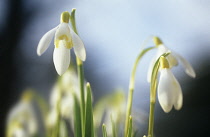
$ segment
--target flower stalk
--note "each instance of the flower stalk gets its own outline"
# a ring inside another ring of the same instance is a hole
[[[154,121],[155,106],[156,100],[156,95],[157,85],[157,81],[158,73],[160,65],[160,61],[161,57],[166,57],[171,53],[167,52],[169,53],[165,53],[160,56],[155,63],[154,67],[153,68],[151,77],[150,92],[150,107],[149,120],[148,133],[148,137],[153,137]]]
[[[141,51],[139,55],[137,57],[133,66],[133,67],[130,78],[129,89],[129,93],[128,97],[127,104],[126,119],[125,124],[124,137],[127,137],[128,131],[128,129],[129,121],[132,109],[133,95],[135,82],[135,78],[137,67],[140,61],[145,54],[149,51],[157,47],[150,47],[148,48],[147,48]]]
[[[80,102],[81,100],[80,104],[81,112],[80,110],[81,114],[81,118],[82,130],[82,134],[84,137],[85,119],[85,105],[84,90],[84,73],[83,62],[77,57],[76,56],[77,68],[79,80],[80,92],[80,100],[81,98]],[[76,9],[72,9],[71,16],[70,14],[70,19],[72,26],[72,28],[77,35],[78,35],[78,32],[76,27],[75,14]]]

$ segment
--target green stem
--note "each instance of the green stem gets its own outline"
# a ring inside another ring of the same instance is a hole
[[[102,128],[103,137],[107,137],[106,125],[104,124],[103,123]]]
[[[166,57],[171,53],[165,53],[161,55],[157,60],[154,65],[152,72],[151,78],[150,91],[150,109],[149,118],[148,133],[148,137],[153,137],[154,121],[155,106],[156,100],[157,83],[158,71],[159,71],[160,63],[159,64],[160,58],[162,56]]]
[[[153,137],[154,121],[154,112],[155,106],[155,102],[150,102],[150,108],[149,121],[148,135],[148,137]]]
[[[129,118],[131,114],[132,109],[132,105],[133,95],[135,82],[135,78],[137,67],[139,63],[139,62],[144,55],[149,51],[157,47],[150,47],[148,48],[147,48],[141,51],[137,58],[136,59],[135,63],[134,63],[130,79],[129,88],[129,93],[127,103],[126,119],[125,123],[124,136],[124,137],[128,136],[127,135],[128,130]]]
[[[80,97],[81,101],[80,105],[81,111],[81,118],[82,130],[82,134],[83,132],[82,136],[84,136],[85,119],[85,106],[84,91],[84,73],[83,62],[77,57],[76,56],[77,65],[77,69],[79,78],[80,92]],[[75,15],[75,13],[76,9],[72,9],[72,11],[70,17],[71,21],[70,19],[72,26],[72,28],[76,34],[78,34],[76,26]]]

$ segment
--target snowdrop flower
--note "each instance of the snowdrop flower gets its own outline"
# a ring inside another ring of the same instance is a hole
[[[71,92],[75,94],[76,94],[77,97],[80,98],[80,94],[79,83],[78,76],[74,69],[75,68],[70,67],[63,75],[61,78],[61,83],[60,83],[62,87],[62,89],[66,92]]]
[[[58,119],[59,114],[60,115],[62,119],[63,118],[69,121],[69,122],[72,128],[73,126],[73,113],[74,101],[74,97],[73,95],[74,93],[75,92],[64,89],[63,88],[61,85],[56,84],[53,88],[50,97],[50,110],[47,117],[46,121],[47,125],[50,128],[52,128],[57,125],[56,124]]]
[[[27,100],[22,100],[17,104],[16,104],[10,112],[7,121],[7,133],[8,137],[27,137],[34,136],[37,132],[37,124],[36,119],[34,113],[35,113],[30,102]]]
[[[61,20],[60,24],[56,27],[47,32],[41,39],[38,45],[37,52],[38,55],[40,56],[46,51],[49,46],[49,45],[52,40],[54,35],[55,35],[54,42],[55,47],[53,55],[53,59],[55,67],[56,70],[59,75],[61,75],[68,69],[70,62],[70,49],[74,48],[74,51],[77,57],[83,61],[87,60],[86,59],[86,53],[84,45],[82,41],[78,35],[70,28],[69,23],[70,16],[69,12],[63,12],[61,15]]]
[[[165,57],[161,57],[160,60],[160,77],[158,87],[158,99],[161,106],[164,111],[165,112],[167,113],[171,111],[172,107],[174,106],[176,110],[180,110],[182,106],[183,101],[183,97],[182,92],[180,85],[174,76],[170,69],[170,67],[169,63]]]
[[[170,68],[179,64],[177,63],[180,62],[184,68],[186,73],[191,77],[194,78],[196,77],[195,71],[194,70],[188,61],[183,58],[183,57],[178,54],[174,52],[169,50],[162,42],[158,37],[154,37],[153,40],[158,49],[157,53],[153,58],[151,62],[149,67],[147,76],[147,80],[150,84],[151,80],[151,78],[152,70],[154,66],[154,64],[161,55],[167,52],[171,52],[171,53],[167,58],[169,62]]]
[[[21,127],[17,125],[12,125],[14,126],[10,128],[12,128],[11,131],[12,131],[10,135],[7,136],[9,137],[29,137],[28,133],[27,132],[22,129],[24,128],[21,128]]]
[[[58,102],[60,102],[60,112],[62,117],[69,119],[71,119],[72,115],[72,113],[71,113],[73,109],[74,103],[73,93],[65,91],[58,87],[60,86],[56,85],[52,91],[52,93],[50,99],[50,104],[53,109],[56,110]]]
[[[55,126],[58,119],[58,114],[56,109],[54,108],[52,108],[49,112],[47,116],[46,122],[48,127],[52,128],[53,127]]]

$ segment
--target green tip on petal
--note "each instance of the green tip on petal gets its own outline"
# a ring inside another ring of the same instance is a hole
[[[65,23],[69,23],[70,15],[70,13],[66,11],[64,12],[62,12],[60,22],[63,23],[64,22]]]
[[[28,102],[32,100],[33,96],[33,92],[29,89],[30,90],[26,90],[22,95],[21,100],[25,102]]]
[[[154,36],[156,37],[153,37],[153,42],[154,42],[156,46],[158,46],[164,43],[162,41],[159,37]]]
[[[72,8],[72,12],[75,12],[76,10],[76,8]]]
[[[167,68],[169,68],[169,63],[167,59],[163,56],[161,56],[160,59],[160,66],[162,69]]]
[[[89,89],[90,86],[90,83],[88,81],[86,85]]]

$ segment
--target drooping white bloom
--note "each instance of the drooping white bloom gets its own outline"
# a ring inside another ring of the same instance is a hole
[[[176,110],[180,110],[182,106],[183,98],[182,91],[180,85],[174,76],[170,69],[165,68],[160,71],[160,78],[158,86],[158,99],[161,106],[166,113],[170,112],[173,106],[174,106]]]
[[[48,114],[47,117],[46,121],[47,125],[47,126],[51,128],[55,126],[58,119],[58,114],[56,110],[56,108],[51,108],[51,109]]]
[[[8,136],[15,137],[29,137],[28,133],[25,131],[24,130],[24,129],[17,126],[15,127],[14,125],[13,130],[13,131],[11,135]]]
[[[47,120],[50,127],[54,126],[57,119],[58,113],[64,118],[70,120],[70,122],[73,122],[73,113],[72,113],[74,105],[74,96],[75,94],[78,98],[80,97],[79,86],[78,77],[73,68],[70,67],[63,75],[60,80],[60,82],[55,84],[52,90],[50,97],[50,105],[51,109],[48,115],[48,120]],[[59,107],[59,113],[58,111],[58,106]],[[74,123],[70,123],[72,124]]]
[[[55,113],[57,110],[57,105],[59,105],[61,116],[67,118],[67,119],[71,119],[72,115],[73,115],[72,112],[74,103],[73,94],[72,92],[65,91],[59,88],[58,85],[55,85],[54,90],[53,88],[52,93],[50,99],[50,104],[52,109],[56,111],[51,113]]]
[[[195,78],[196,76],[195,72],[191,65],[188,61],[178,54],[173,51],[170,50],[161,42],[159,38],[155,37],[154,40],[155,41],[155,39],[159,39],[159,43],[154,42],[156,43],[157,49],[158,50],[156,54],[153,58],[149,66],[147,77],[147,81],[150,82],[151,82],[151,78],[152,70],[154,66],[155,63],[159,57],[163,54],[167,52],[171,52],[169,56],[168,54],[167,60],[168,59],[170,67],[172,67],[178,65],[179,61],[181,63],[185,70],[185,71],[190,77]]]
[[[30,102],[24,101],[21,100],[18,104],[16,104],[10,112],[8,116],[7,123],[7,135],[13,137],[13,136],[18,137],[29,137],[35,135],[37,132],[37,122],[35,117],[35,113]]]
[[[79,99],[80,97],[80,93],[79,84],[79,80],[77,74],[74,69],[70,67],[64,74],[61,78],[61,83],[60,83],[62,87],[62,88],[65,92],[69,92],[74,93]]]
[[[158,99],[161,106],[164,111],[165,112],[167,113],[171,111],[172,107],[174,106],[176,110],[177,110],[181,109],[183,101],[183,97],[182,92],[180,85],[176,79],[171,71],[170,66],[168,61],[165,57],[161,57],[160,60],[160,77],[158,87]]]
[[[55,47],[53,55],[53,59],[56,70],[59,75],[61,75],[68,69],[70,62],[70,49],[74,48],[74,51],[77,57],[84,61],[86,60],[86,53],[84,45],[82,41],[78,35],[71,29],[68,23],[69,23],[69,13],[67,12],[63,12],[61,15],[61,23],[56,27],[46,33],[41,39],[38,45],[37,52],[38,55],[40,56],[46,51],[49,46],[49,45],[52,40],[54,35],[55,35],[54,42]]]

